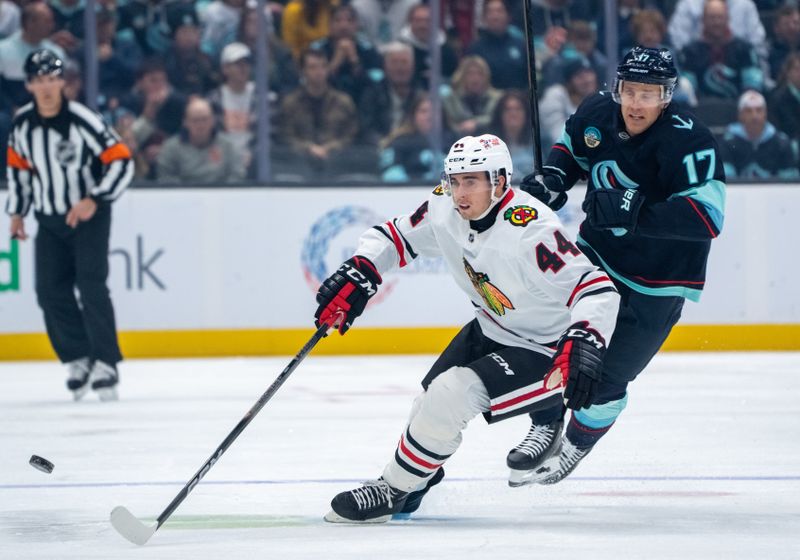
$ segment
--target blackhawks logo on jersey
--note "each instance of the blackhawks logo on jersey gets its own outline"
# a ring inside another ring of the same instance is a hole
[[[463,259],[464,268],[475,289],[482,298],[487,306],[495,313],[502,317],[505,313],[506,309],[515,309],[510,300],[495,286],[491,283],[487,274],[480,272],[476,272],[466,259]]]
[[[525,205],[519,205],[510,208],[504,212],[504,219],[508,221],[513,225],[522,227],[526,226],[529,222],[536,220],[538,217],[538,211],[532,207]]]

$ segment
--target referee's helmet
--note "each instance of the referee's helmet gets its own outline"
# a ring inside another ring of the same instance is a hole
[[[64,63],[56,53],[48,49],[37,49],[29,54],[26,59],[24,65],[24,71],[28,82],[35,77],[47,75],[60,76],[63,74]]]

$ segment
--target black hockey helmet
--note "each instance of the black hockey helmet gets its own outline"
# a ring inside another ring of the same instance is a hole
[[[614,100],[619,103],[620,88],[623,81],[653,84],[661,86],[661,98],[663,102],[670,102],[677,80],[677,72],[670,49],[664,48],[653,48],[637,46],[626,54],[618,66],[613,91]]]
[[[56,53],[48,49],[37,49],[29,54],[26,59],[24,65],[24,72],[28,81],[37,76],[51,75],[60,76],[63,74],[64,63]]]

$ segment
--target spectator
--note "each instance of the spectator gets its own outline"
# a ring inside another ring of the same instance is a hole
[[[132,38],[117,37],[116,30],[116,13],[105,9],[98,12],[96,16],[98,68],[98,89],[99,97],[98,102],[101,108],[118,105],[119,99],[131,89],[134,83],[136,68],[141,61],[142,55],[137,43]],[[85,55],[83,46],[75,56],[76,60],[83,61]]]
[[[767,122],[767,106],[763,95],[752,90],[747,90],[738,100],[738,122],[729,125],[720,146],[726,178],[796,178],[800,177],[797,149],[786,134],[777,130],[772,124]]]
[[[413,102],[420,90],[413,80],[414,74],[414,52],[410,46],[399,41],[385,45],[382,49],[384,60],[384,76],[366,88],[359,103],[359,114],[361,125],[361,138],[363,142],[374,145],[399,125],[410,109]]]
[[[553,144],[560,139],[567,118],[574,113],[583,100],[598,91],[598,82],[596,73],[590,64],[582,59],[575,59],[565,66],[564,73],[565,85],[555,84],[546,89],[539,106],[542,139],[543,145],[548,146]]]
[[[473,135],[476,130],[482,130],[488,125],[493,111],[502,93],[491,86],[491,75],[489,67],[485,60],[476,55],[469,55],[463,58],[452,78],[452,89],[443,100],[442,106],[448,127],[460,136]]]
[[[66,58],[64,51],[57,45],[48,39],[54,28],[54,23],[52,10],[45,2],[39,1],[27,3],[22,10],[21,19],[21,28],[0,42],[0,110],[12,114],[20,107],[32,99],[25,87],[25,76],[23,70],[24,61],[31,52],[40,49],[48,49],[54,52],[62,60]]]
[[[330,63],[331,83],[335,88],[348,94],[354,99],[359,99],[363,90],[369,82],[369,74],[381,68],[382,62],[380,55],[370,42],[364,37],[358,35],[358,15],[355,9],[349,5],[343,5],[333,8],[330,25],[330,32],[328,36],[312,43],[312,48],[323,52],[328,56]]]
[[[545,88],[558,82],[564,84],[564,67],[574,60],[579,59],[587,61],[595,71],[595,75],[601,79],[605,79],[607,64],[607,58],[597,50],[597,36],[590,23],[582,20],[573,20],[567,31],[567,41],[560,52],[546,61],[543,66],[542,73],[542,82]]]
[[[185,10],[187,6],[194,7],[194,0],[128,0],[124,2],[120,2],[117,8],[118,20],[118,32],[124,37],[134,39],[145,57],[149,57],[166,53],[171,44],[170,32],[171,28],[169,22],[173,20],[172,12]]]
[[[4,39],[9,36],[20,28],[20,9],[12,0],[0,0],[0,40]]]
[[[769,65],[772,78],[777,78],[783,65],[784,61],[789,54],[800,51],[800,9],[795,5],[791,5],[787,4],[778,10],[775,16],[773,27],[773,33],[774,37],[770,47],[769,56]]]
[[[213,0],[206,8],[202,16],[203,27],[201,41],[201,49],[216,62],[224,46],[235,40],[245,5],[247,0]]]
[[[680,53],[680,69],[682,74],[689,79],[698,95],[719,98],[736,99],[743,91],[750,89],[761,91],[764,86],[764,76],[759,64],[758,57],[752,45],[745,40],[732,35],[728,25],[728,12],[725,0],[707,0],[703,14],[703,27],[702,38],[687,45]]]
[[[617,3],[617,37],[618,55],[620,58],[638,44],[634,38],[633,22],[636,16],[642,11],[641,0],[619,0]],[[597,36],[599,39],[599,49],[608,55],[605,51],[604,39],[607,27],[604,13],[601,13],[597,29]],[[666,32],[666,28],[661,35],[664,36]],[[660,14],[657,9],[652,11]]]
[[[185,97],[174,90],[168,80],[164,64],[158,59],[153,58],[145,60],[137,70],[136,82],[132,91],[121,100],[122,105],[138,116],[132,126],[137,146],[143,146],[153,134],[166,138],[179,132],[185,108],[186,101]]]
[[[506,4],[503,0],[488,0],[484,2],[482,28],[479,32],[479,37],[467,50],[467,54],[477,54],[483,57],[491,68],[492,84],[496,89],[527,89],[527,57],[525,41],[516,33],[512,33],[510,27],[510,18]]]
[[[459,56],[465,52],[466,48],[474,42],[481,13],[481,4],[485,4],[485,0],[451,0],[440,3],[441,9],[441,20],[449,41]]]
[[[48,4],[53,12],[55,32],[49,38],[65,50],[64,51],[70,55],[75,55],[84,37],[84,2],[81,0],[48,0]]]
[[[192,97],[187,104],[183,124],[184,129],[180,133],[169,138],[164,144],[158,156],[157,174],[159,182],[175,184],[222,183],[232,183],[243,179],[245,167],[242,162],[242,155],[228,139],[217,131],[216,120],[210,103],[201,97]]]
[[[566,30],[573,20],[596,21],[596,7],[592,6],[593,2],[566,0],[531,0],[531,16],[535,36],[545,36],[550,29],[560,28],[566,36]],[[524,31],[523,8],[523,0],[508,0],[509,11],[512,16],[512,25]]]
[[[70,101],[77,101],[83,103],[85,100],[85,93],[83,89],[83,79],[80,66],[76,62],[68,61],[64,65],[63,75],[64,83],[62,91],[64,98]]]
[[[252,62],[250,49],[242,43],[235,42],[228,45],[223,49],[220,59],[224,83],[209,96],[209,100],[221,117],[222,127],[227,136],[243,156],[244,165],[249,166],[251,159],[250,145],[253,140],[253,133],[257,111],[257,102],[255,85],[251,78]]]
[[[274,94],[270,96],[271,105],[275,104],[280,97],[296,88],[299,80],[297,72],[291,52],[277,37],[269,18],[265,14],[264,27],[267,32],[262,38],[268,42],[269,62],[269,88]],[[238,34],[238,41],[248,46],[254,54],[257,50],[259,37],[258,28],[258,13],[256,9],[248,8],[243,14]]]
[[[172,41],[165,57],[165,66],[168,79],[177,91],[184,95],[204,95],[217,85],[218,77],[214,69],[215,63],[210,56],[201,50],[201,33],[199,17],[193,6],[187,5],[175,9],[170,12],[169,27]]]
[[[529,101],[527,95],[517,90],[509,90],[503,94],[494,109],[491,120],[485,131],[505,140],[511,155],[514,169],[525,170],[530,170],[534,168],[534,162]],[[523,176],[520,172],[516,176]]]
[[[769,104],[771,119],[777,128],[785,133],[794,141],[796,145],[800,144],[800,53],[794,53],[787,56],[780,75],[777,89],[773,93]]]
[[[283,12],[281,31],[282,38],[292,52],[295,59],[299,61],[301,54],[316,40],[321,39],[329,34],[329,29],[331,13],[335,0],[290,0]]]
[[[307,50],[301,58],[302,85],[284,99],[281,109],[282,123],[282,140],[289,145],[294,167],[305,170],[311,174],[306,178],[330,178],[331,174],[353,169],[348,150],[354,141],[358,132],[358,117],[354,103],[349,96],[330,87],[328,82],[329,64],[326,56],[319,51]]]
[[[736,37],[746,41],[754,47],[760,59],[766,59],[767,52],[766,33],[760,18],[757,7],[753,0],[725,0],[727,8],[729,31]],[[704,34],[706,5],[709,0],[679,0],[670,19],[668,28],[671,42],[676,51],[680,51],[690,44],[703,38]]]
[[[419,0],[351,0],[350,4],[357,10],[361,24],[361,29],[365,32],[372,43],[381,46],[385,45],[398,39],[400,32],[407,20],[409,10],[417,4]]]
[[[414,53],[415,68],[414,79],[423,89],[428,87],[430,72],[430,56],[429,49],[430,35],[432,31],[431,24],[431,8],[425,4],[418,4],[409,11],[408,18],[408,24],[400,31],[400,40],[412,46]],[[443,31],[437,30],[436,43],[440,46],[441,58],[441,76],[448,79],[452,76],[458,62],[456,52],[448,45]]]
[[[412,104],[411,109],[400,124],[381,144],[380,164],[382,181],[391,183],[404,182],[434,182],[439,176],[443,153],[435,153],[431,143],[430,135],[433,125],[432,102],[426,97],[420,94]]]

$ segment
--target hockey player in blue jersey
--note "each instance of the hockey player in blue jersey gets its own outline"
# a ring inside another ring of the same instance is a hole
[[[677,73],[669,50],[635,47],[619,64],[613,90],[588,98],[567,121],[562,136],[552,148],[541,175],[524,177],[521,187],[557,210],[566,202],[566,193],[580,178],[588,179],[587,194],[582,206],[586,214],[577,240],[579,249],[610,275],[622,297],[615,330],[595,379],[583,380],[589,395],[584,405],[574,407],[564,429],[566,408],[561,406],[531,413],[532,425],[525,439],[507,455],[510,486],[557,483],[570,474],[604,434],[608,432],[627,403],[627,386],[647,366],[679,319],[685,298],[697,302],[703,287],[711,240],[719,235],[723,224],[725,193],[723,164],[711,132],[693,116],[670,105]]]

